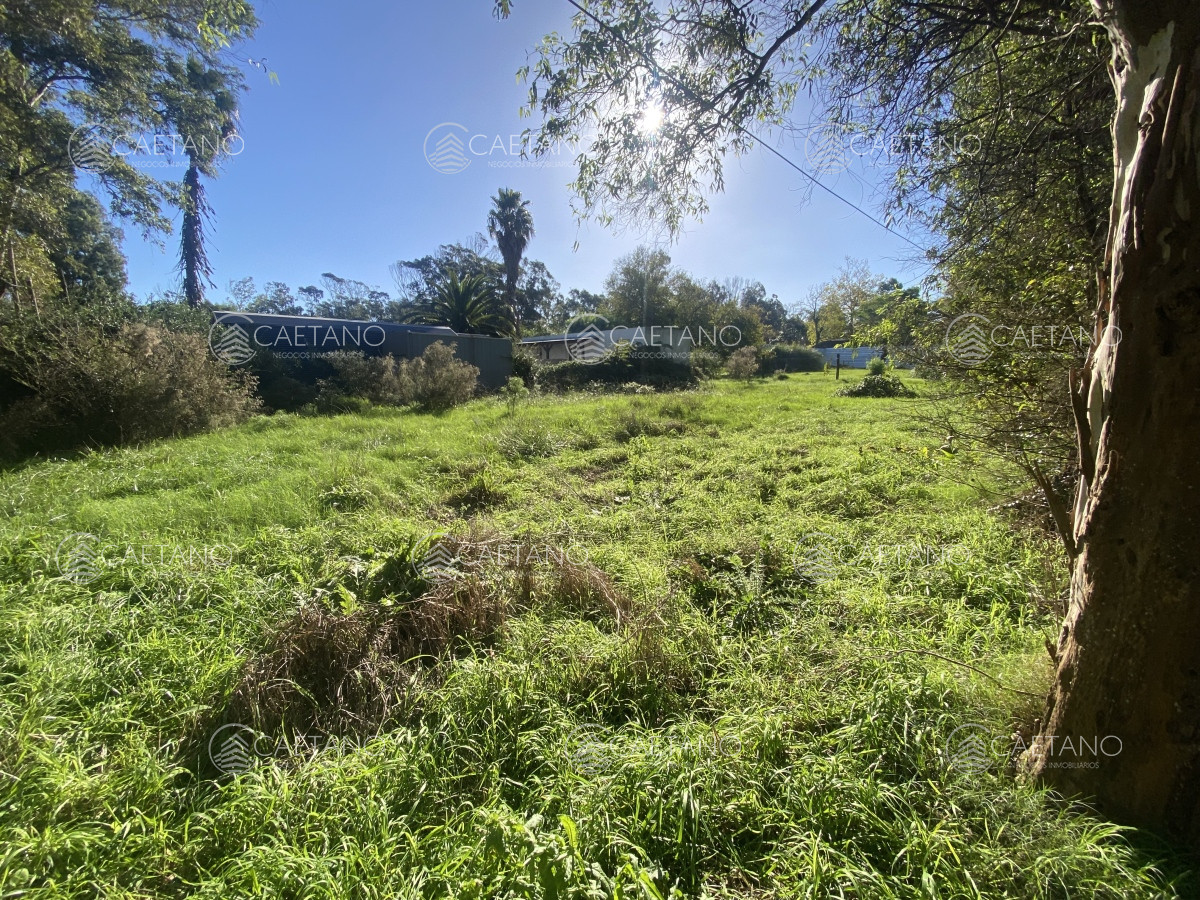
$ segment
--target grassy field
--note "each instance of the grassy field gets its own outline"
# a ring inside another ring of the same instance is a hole
[[[816,374],[674,394],[535,398],[514,408],[480,399],[440,417],[385,409],[334,417],[274,416],[222,433],[24,467],[0,476],[0,897],[926,897],[1151,897],[1195,894],[1194,878],[1161,846],[1019,781],[1004,753],[973,761],[957,756],[956,729],[975,725],[1003,748],[1032,726],[1051,674],[1045,641],[1056,633],[1066,569],[1051,536],[990,513],[962,454],[945,454],[905,416],[911,401],[835,398],[833,378]]]

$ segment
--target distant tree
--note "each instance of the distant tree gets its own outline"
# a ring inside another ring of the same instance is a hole
[[[361,281],[343,278],[331,272],[324,272],[322,276],[322,288],[318,290],[313,288],[301,288],[300,292],[312,298],[310,310],[313,315],[341,318],[365,320],[378,320],[382,318],[391,299],[387,293],[374,288]]]
[[[864,344],[886,348],[890,356],[914,362],[918,357],[915,346],[919,338],[927,335],[934,310],[932,305],[923,299],[917,287],[904,288],[898,280],[891,278],[880,282],[873,297],[864,305],[859,339]]]
[[[397,260],[390,269],[399,297],[390,306],[387,314],[389,318],[402,319],[415,309],[428,303],[434,298],[445,279],[445,272],[454,271],[462,278],[480,275],[497,294],[504,292],[505,274],[504,264],[493,256],[494,251],[481,234],[468,242],[442,245],[435,254],[409,260]],[[521,262],[516,292],[515,308],[525,326],[530,326],[552,315],[556,306],[561,300],[559,285],[543,262],[527,259]]]
[[[572,320],[583,315],[595,314],[605,300],[604,296],[583,289],[573,288],[564,296],[559,293],[541,324],[546,333],[557,333],[565,331]]]
[[[725,301],[723,293],[713,294],[711,283],[703,285],[689,274],[679,269],[672,269],[667,280],[668,292],[661,302],[651,325],[690,326],[694,331],[702,327],[709,330],[717,322],[721,309],[736,308],[736,302]]]
[[[584,289],[573,288],[568,292],[565,305],[567,309],[575,314],[586,312],[595,312],[605,300],[604,296]]]
[[[561,299],[561,288],[558,282],[551,274],[543,262],[535,260],[527,260],[522,264],[516,295],[518,314],[525,325],[532,325],[548,317],[555,306]]]
[[[837,335],[852,342],[861,323],[864,307],[875,296],[879,278],[871,273],[867,261],[847,257],[833,279],[821,285],[817,291],[824,305],[837,310],[844,323],[842,335]],[[834,316],[831,310],[829,318]]]
[[[814,345],[827,340],[842,340],[848,338],[848,324],[841,306],[827,294],[822,285],[810,289],[800,307],[800,316],[807,325],[810,341]]]
[[[232,309],[247,309],[257,295],[257,288],[253,277],[247,276],[240,279],[230,281],[228,287],[229,296],[227,303]]]
[[[417,324],[440,325],[446,326],[458,333],[470,333],[509,337],[514,331],[510,310],[486,279],[478,275],[462,277],[452,270],[446,273],[434,297],[418,306],[405,317],[405,321]]]
[[[766,298],[766,287],[759,281],[755,280],[753,281],[748,281],[743,289],[737,294],[735,298],[739,305],[746,306],[762,303]]]
[[[302,315],[304,311],[300,303],[285,283],[271,281],[267,282],[265,292],[257,294],[246,308],[248,312],[284,315]]]
[[[467,243],[442,244],[436,253],[413,259],[396,261],[389,267],[398,295],[397,302],[403,311],[431,302],[444,282],[446,271],[453,271],[463,278],[480,275],[500,293],[503,283],[503,268],[501,263],[490,255],[488,245],[481,234]]]
[[[669,280],[671,276],[670,257],[666,252],[645,247],[640,247],[631,253],[617,260],[605,283],[605,299],[598,311],[613,325],[639,326],[648,327],[654,325],[675,324],[666,320],[673,300]]]
[[[174,132],[186,116],[196,132],[220,129],[222,118],[213,105],[183,103],[197,87],[182,77],[192,59],[204,71],[215,72],[230,96],[241,89],[238,73],[222,64],[223,54],[251,35],[257,23],[251,5],[243,0],[199,0],[183,3],[149,4],[127,0],[64,0],[52,3],[7,3],[0,6],[0,178],[0,253],[8,264],[0,289],[19,304],[23,295],[34,301],[43,274],[56,275],[50,258],[70,242],[64,239],[74,200],[76,168],[81,165],[101,173],[93,183],[110,196],[112,213],[151,232],[170,231],[170,220],[162,207],[183,205],[189,190],[155,178],[163,170],[142,170],[111,150],[113,141],[129,134]],[[70,293],[73,285],[51,278],[60,290]],[[96,123],[88,133],[77,129],[82,122]],[[203,93],[211,98],[215,82],[203,86]]]
[[[732,276],[720,281],[713,280],[708,283],[708,288],[718,302],[722,303],[729,302],[740,303],[743,297],[749,292],[751,296],[757,294],[754,285],[758,284],[743,276]],[[765,297],[765,287],[762,293]]]
[[[738,306],[734,304],[728,304],[718,308],[713,324],[713,328],[718,337],[718,343],[713,349],[723,354],[732,352],[738,348],[756,347],[764,342],[764,329],[758,310],[755,306]]]
[[[780,339],[786,343],[806,345],[810,343],[810,336],[807,323],[803,315],[794,308],[785,316],[781,330]]]
[[[517,305],[517,285],[523,254],[534,234],[533,220],[528,208],[529,202],[522,199],[519,191],[502,187],[493,200],[493,206],[488,216],[488,232],[495,239],[503,259],[505,278],[505,300],[511,311],[517,338],[521,333],[521,315]]]
[[[787,311],[777,295],[773,294],[768,298],[761,295],[743,295],[741,304],[744,308],[754,310],[758,315],[764,329],[764,336],[771,340],[778,340],[782,339],[784,327],[787,317]]]
[[[306,314],[314,314],[324,297],[324,291],[317,287],[312,285],[302,286],[297,289],[298,299]]]

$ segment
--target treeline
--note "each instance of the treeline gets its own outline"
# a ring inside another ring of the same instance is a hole
[[[904,323],[904,330],[891,338],[899,344],[913,340],[904,311],[922,303],[918,289],[871,272],[865,261],[848,258],[833,279],[812,289],[803,300],[786,303],[757,280],[736,276],[721,280],[699,279],[673,264],[667,251],[641,246],[615,262],[600,292],[575,287],[564,291],[544,263],[535,259],[522,261],[517,282],[516,303],[524,335],[564,333],[580,318],[599,317],[611,325],[689,327],[692,331],[732,326],[743,336],[740,346],[781,343],[809,346],[830,341],[847,344],[880,340],[879,327],[890,320]],[[391,264],[396,287],[392,293],[361,281],[325,272],[318,283],[293,287],[278,281],[267,281],[260,287],[252,276],[230,282],[225,300],[215,306],[247,312],[403,322],[422,321],[451,326],[461,332],[512,334],[511,322],[489,326],[468,316],[456,322],[449,307],[442,316],[431,315],[452,276],[460,282],[478,278],[495,303],[501,303],[503,264],[490,255],[481,235],[473,243],[442,244],[435,253]],[[162,309],[183,302],[179,293],[158,297],[149,307]]]

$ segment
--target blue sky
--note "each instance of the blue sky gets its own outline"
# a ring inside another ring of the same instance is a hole
[[[634,231],[615,233],[595,224],[577,225],[570,212],[569,167],[496,168],[506,154],[471,155],[469,167],[453,175],[435,171],[424,156],[425,137],[441,122],[461,123],[479,149],[508,141],[531,123],[517,115],[527,90],[516,82],[516,71],[545,32],[568,29],[570,7],[562,0],[516,0],[512,18],[499,22],[491,15],[491,0],[397,3],[368,0],[345,5],[291,0],[256,4],[262,27],[244,55],[266,61],[279,83],[247,66],[250,92],[243,98],[241,132],[245,146],[207,186],[215,217],[210,253],[216,285],[209,298],[223,300],[230,280],[246,276],[298,285],[318,283],[322,272],[358,279],[395,294],[388,265],[397,259],[418,257],[483,230],[490,197],[501,187],[517,188],[530,202],[537,232],[527,255],[544,261],[563,287],[599,291],[616,258],[648,240]],[[725,193],[710,198],[711,212],[668,249],[675,263],[702,279],[741,276],[760,280],[787,304],[799,302],[810,287],[831,278],[847,255],[868,259],[875,271],[911,283],[925,272],[905,263],[913,248],[831,197],[806,189],[803,177],[760,148],[727,164]],[[176,286],[177,235],[169,236],[163,251],[125,228],[131,290],[139,297]],[[869,180],[874,170],[856,163],[850,172],[821,175],[823,182],[875,212]],[[778,147],[808,169],[804,148],[788,142]]]

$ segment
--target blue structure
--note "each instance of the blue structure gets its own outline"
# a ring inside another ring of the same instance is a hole
[[[824,357],[829,365],[835,366],[839,357],[841,368],[865,368],[871,359],[882,356],[882,352],[879,348],[865,347],[818,347],[814,349]]]

